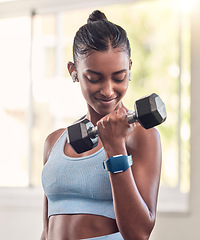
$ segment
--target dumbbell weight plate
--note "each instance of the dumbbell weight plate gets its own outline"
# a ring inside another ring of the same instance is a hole
[[[80,122],[74,124],[67,128],[67,141],[76,152],[80,154],[81,153],[89,150],[97,146],[98,144],[98,135],[95,136],[94,133],[92,136],[88,134],[89,130],[94,128],[94,125],[87,119],[85,119]]]

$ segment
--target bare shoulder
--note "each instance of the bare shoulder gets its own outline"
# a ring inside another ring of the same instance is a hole
[[[44,148],[44,165],[47,162],[49,155],[54,145],[59,138],[65,130],[65,128],[61,128],[63,129],[59,129],[53,132],[49,135],[48,136],[45,141]]]

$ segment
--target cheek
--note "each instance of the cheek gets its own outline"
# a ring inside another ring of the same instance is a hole
[[[126,94],[128,87],[128,83],[127,82],[125,83],[118,88],[118,91],[122,97]]]

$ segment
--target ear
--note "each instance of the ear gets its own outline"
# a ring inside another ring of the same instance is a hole
[[[70,62],[68,62],[67,66],[70,76],[72,73],[72,72],[76,71],[76,69],[74,63]]]
[[[132,60],[130,58],[129,65],[129,70],[131,70],[132,66]]]

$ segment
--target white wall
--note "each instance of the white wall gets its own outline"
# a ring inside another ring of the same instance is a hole
[[[192,15],[191,22],[192,31],[191,60],[192,83],[191,88],[191,187],[189,212],[183,213],[158,213],[156,225],[150,240],[196,240],[200,239],[200,233],[199,229],[200,223],[200,163],[200,109],[199,105],[200,103],[200,24],[200,3],[198,2]],[[0,189],[0,240],[39,240],[42,229],[42,194],[41,189],[37,190],[31,189],[27,190],[19,189],[13,189],[13,191],[9,191],[8,189]]]

